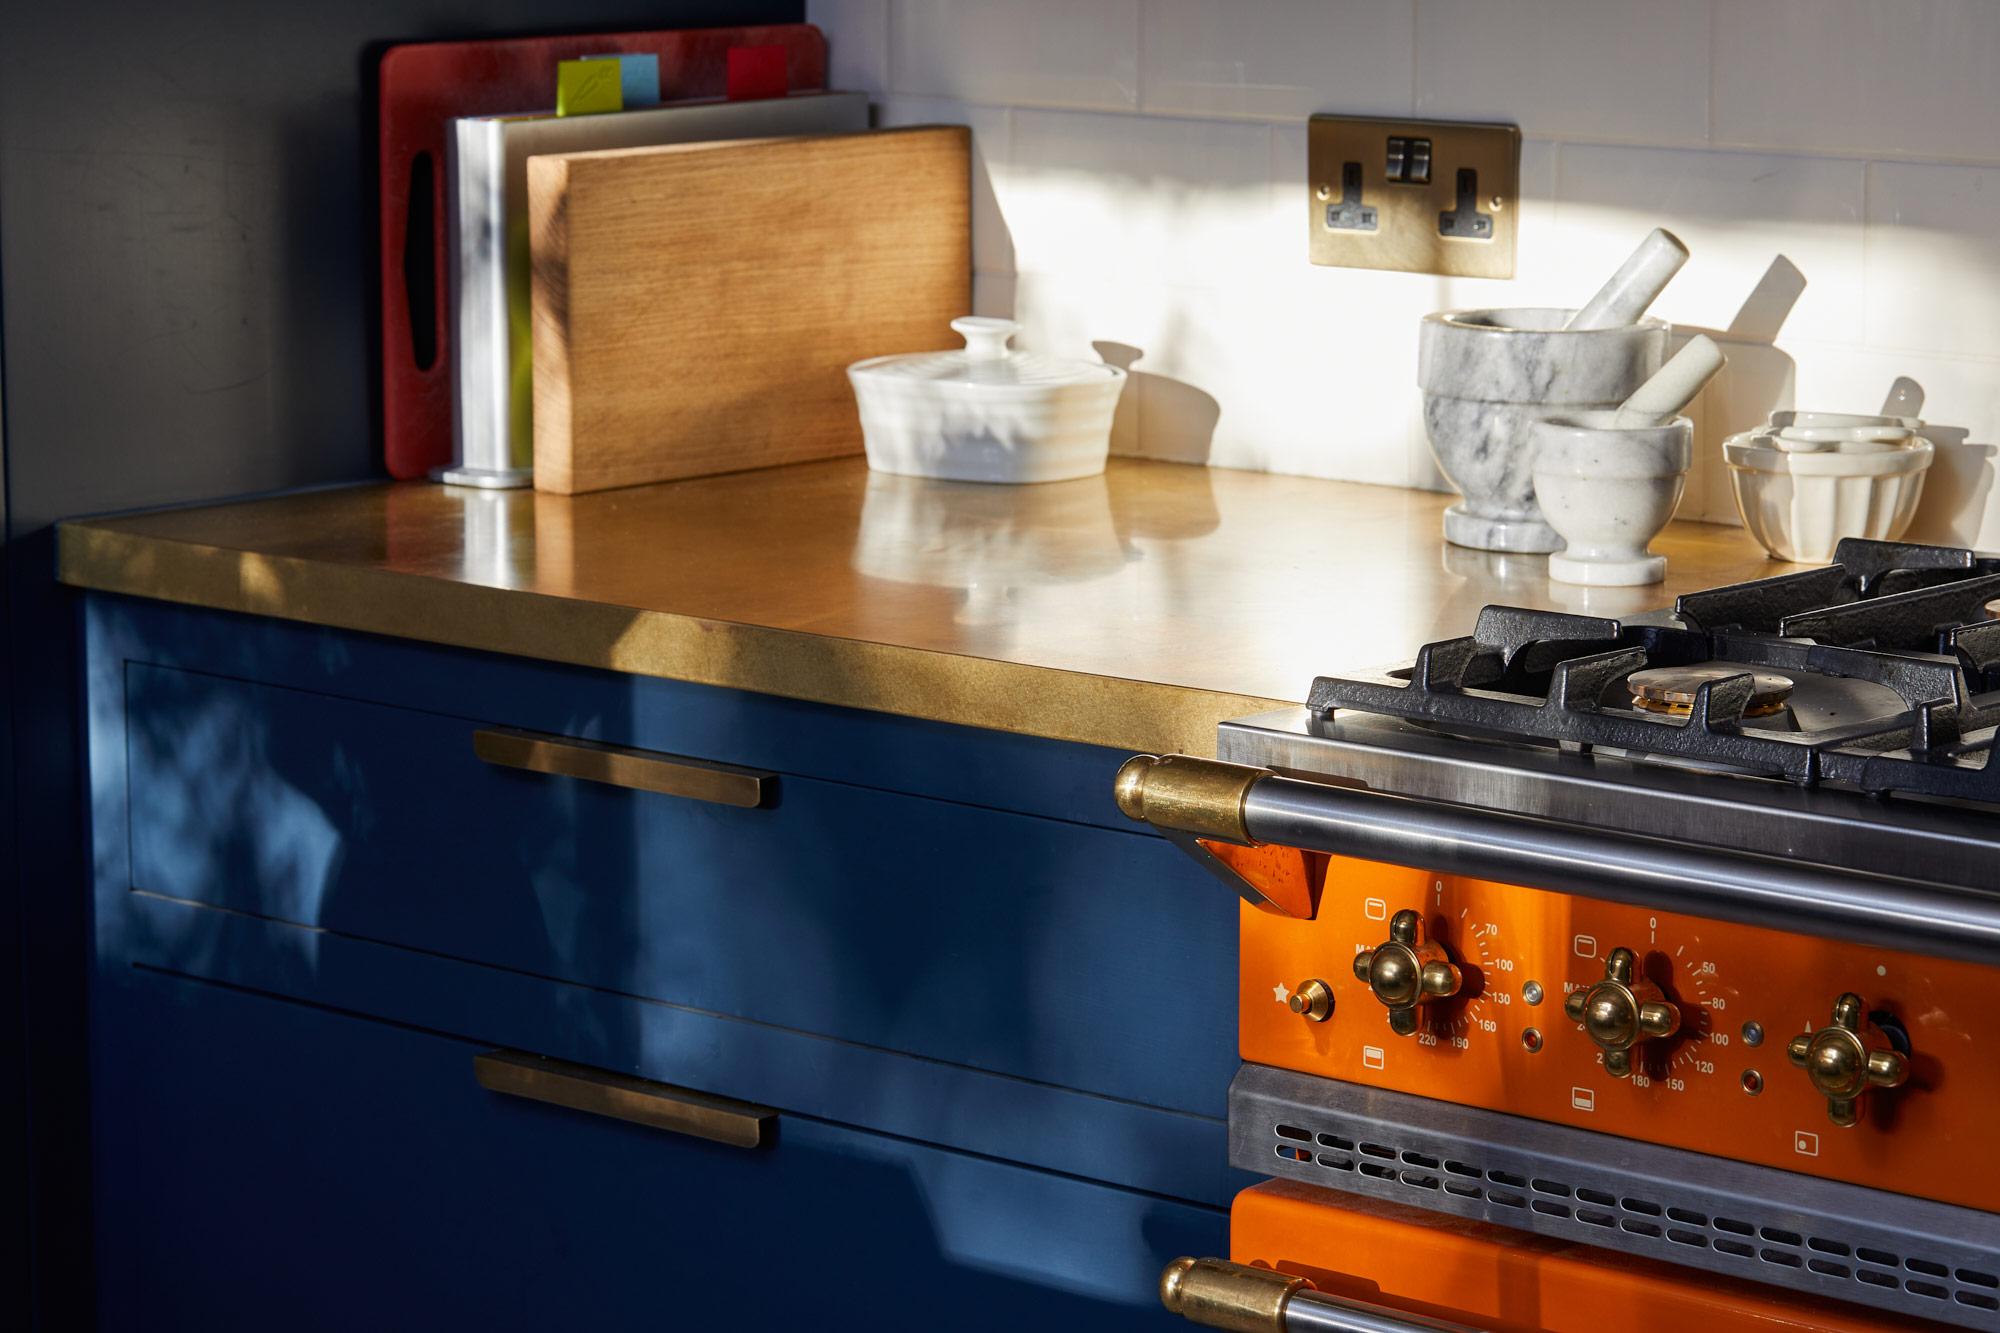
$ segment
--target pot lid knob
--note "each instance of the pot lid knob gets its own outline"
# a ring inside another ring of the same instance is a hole
[[[1008,342],[1019,330],[1020,326],[1017,321],[992,317],[968,316],[952,320],[950,327],[965,338],[968,359],[974,361],[987,361],[1004,359],[1008,354]]]

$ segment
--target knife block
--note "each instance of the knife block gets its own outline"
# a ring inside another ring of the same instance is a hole
[[[954,347],[949,322],[970,306],[970,134],[964,127],[914,127],[865,133],[549,155],[529,159],[535,481],[538,489],[575,493],[859,453],[863,439],[845,367],[870,356]]]

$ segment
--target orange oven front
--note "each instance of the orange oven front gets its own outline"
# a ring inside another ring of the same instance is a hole
[[[1233,1205],[1231,1255],[1183,1261],[1163,1276],[1162,1299],[1195,1322],[1222,1328],[1393,1332],[1437,1322],[1485,1331],[1862,1330],[1948,1326],[2000,1329],[1993,1201],[2000,1196],[2000,988],[1993,968],[1545,891],[1281,848],[1203,847],[1287,910],[1241,908],[1240,1045],[1245,1064],[1231,1091],[1232,1161],[1276,1179],[1243,1192]],[[1843,1059],[1851,1082],[1829,1093]]]

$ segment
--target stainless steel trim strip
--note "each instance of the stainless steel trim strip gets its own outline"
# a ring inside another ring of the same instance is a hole
[[[1267,777],[1250,786],[1243,800],[1244,825],[1257,841],[1685,913],[1691,915],[1991,965],[2000,963],[2000,896],[1846,872],[1818,864],[1609,833],[1590,827],[1280,777]]]
[[[504,1048],[475,1056],[473,1069],[480,1084],[493,1091],[740,1147],[755,1148],[763,1143],[767,1127],[775,1121],[779,1112],[767,1107]]]
[[[1845,1301],[1978,1329],[2000,1330],[2000,1215],[1555,1124],[1248,1063],[1233,1080],[1229,1095],[1231,1164],[1247,1170]]]
[[[1302,1290],[1291,1297],[1284,1310],[1285,1333],[1479,1333],[1470,1326],[1409,1315]]]
[[[736,766],[514,728],[483,728],[474,732],[474,752],[486,763],[746,808],[761,806],[776,778],[774,774]]]
[[[1581,824],[1609,832],[1815,862],[1862,874],[1918,876],[1931,883],[2000,894],[2000,811],[1910,797],[1875,798],[1827,785],[1808,789],[1786,782],[1598,753],[1571,753],[1550,745],[1524,745],[1456,737],[1384,717],[1345,713],[1329,720],[1292,707],[1219,723],[1216,755],[1222,760],[1384,793]]]

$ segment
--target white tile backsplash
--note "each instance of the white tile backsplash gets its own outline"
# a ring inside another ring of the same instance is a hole
[[[930,124],[961,124],[973,130],[972,197],[973,225],[972,248],[973,266],[976,272],[1010,274],[1016,269],[1010,227],[997,199],[993,173],[1004,170],[1010,154],[1012,112],[1008,108],[970,104],[943,99],[891,95],[877,102],[875,118],[877,126],[890,127]]]
[[[1863,323],[1863,218],[1867,180],[1864,162],[1799,156],[1565,144],[1558,169],[1556,230],[1572,286],[1566,304],[1582,302],[1611,274],[1652,226],[1665,225],[1687,244],[1692,257],[1655,304],[1653,312],[1673,322],[1726,331],[1778,255],[1786,256],[1805,276],[1808,283],[1784,325],[1785,333],[1859,342]]]
[[[1423,439],[1415,380],[1416,322],[1435,308],[1581,303],[1653,225],[1676,231],[1694,255],[1655,307],[1681,329],[1717,332],[1732,363],[1694,406],[1701,448],[1682,516],[1737,521],[1719,439],[1779,406],[1871,411],[1899,373],[1924,383],[1940,446],[1917,535],[2000,547],[2000,225],[2000,0],[1717,0],[1714,4],[1590,0],[808,0],[808,18],[827,32],[834,82],[877,94],[879,124],[953,121],[975,129],[975,309],[1020,318],[1024,347],[1131,362],[1113,448],[1128,453],[1393,485],[1442,487]],[[1518,277],[1501,282],[1318,268],[1306,263],[1305,118],[1316,110],[1405,117],[1509,120],[1524,127]]]
[[[888,90],[888,0],[812,0],[810,20],[820,27],[828,42],[828,86],[835,89],[880,93]]]
[[[1194,284],[1272,272],[1268,125],[1164,117],[1023,109],[1014,111],[1010,157],[995,185],[1013,237],[1017,269],[1048,274],[1124,274],[1134,282],[1161,281]]]
[[[1413,0],[1377,0],[1362,4],[1328,3],[1322,0],[1142,0],[1142,107],[1153,112],[1301,120],[1315,112],[1344,110],[1382,115],[1385,110],[1407,114],[1412,100]]]
[[[1884,347],[1927,352],[2000,354],[2000,198],[2000,169],[1941,165],[1879,162],[1870,165],[1867,223],[1867,341]]]
[[[1715,6],[1713,136],[1716,143],[1892,156],[1993,159],[2000,154],[2000,78],[2000,6],[1989,0],[1720,0]]]
[[[1001,103],[1129,110],[1137,101],[1140,0],[892,0],[889,16],[890,78],[893,92]]]
[[[1434,118],[1514,121],[1529,135],[1661,144],[1703,144],[1707,138],[1709,34],[1709,5],[1666,0],[1417,0],[1416,115]]]

